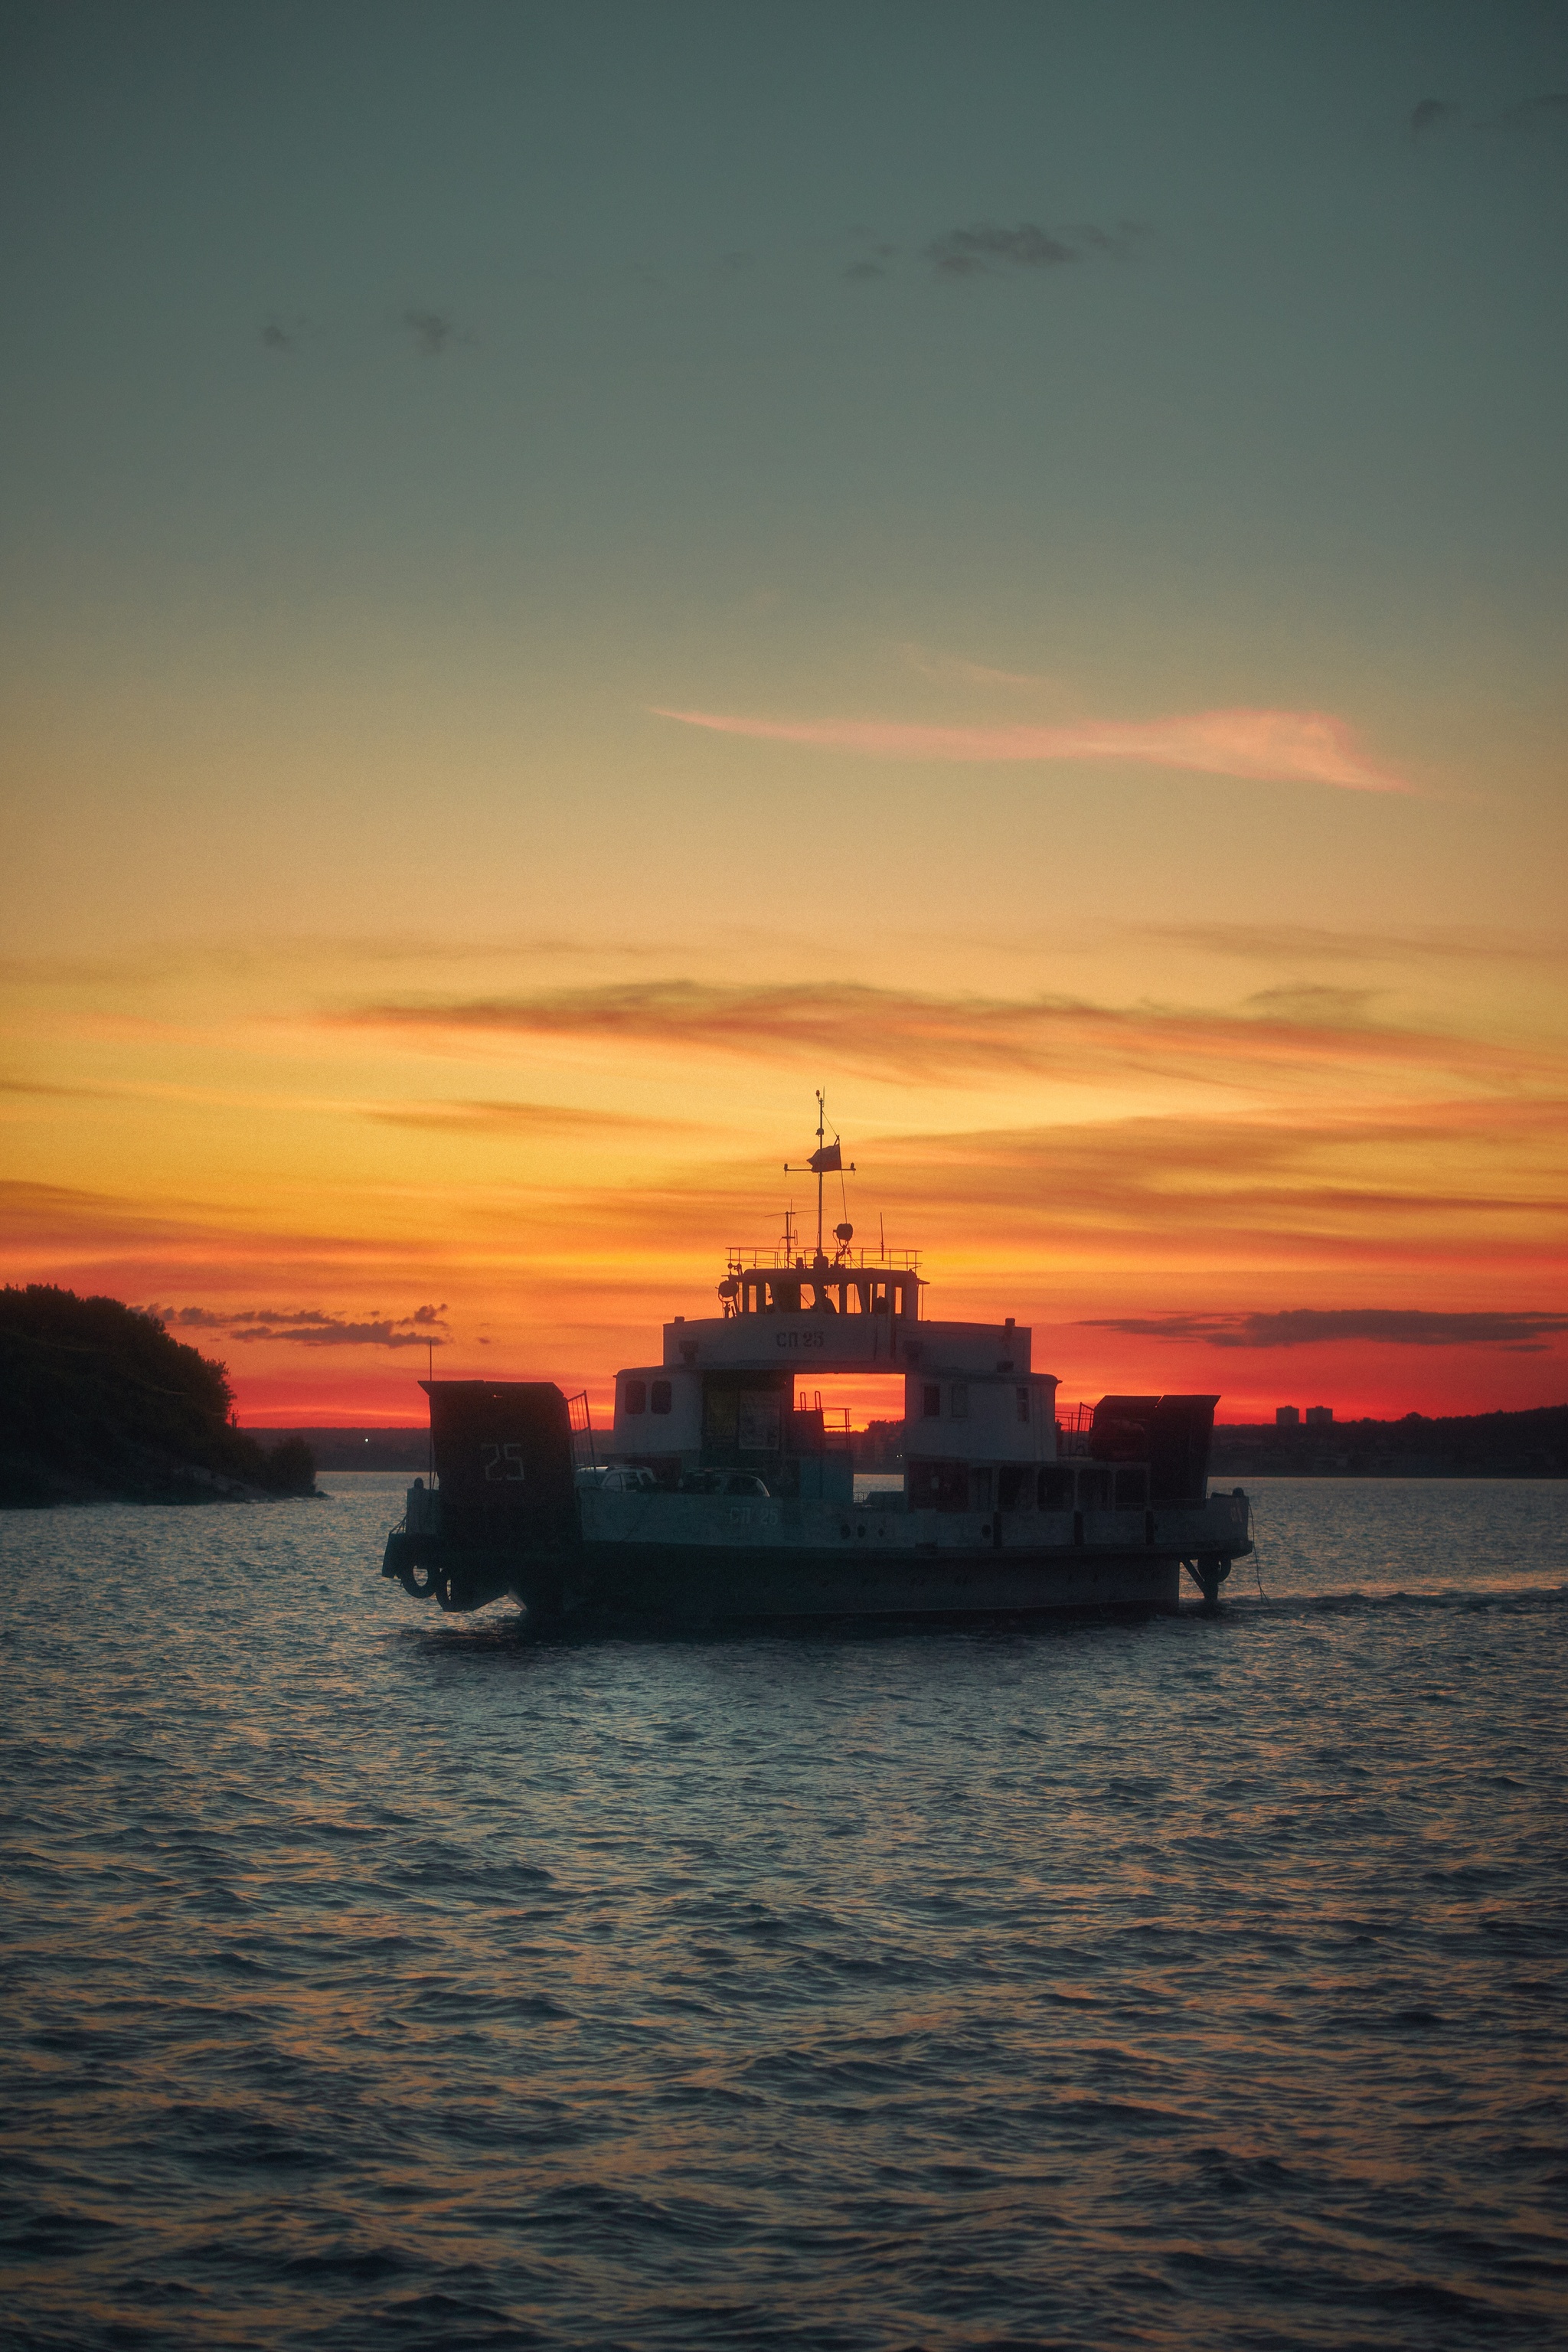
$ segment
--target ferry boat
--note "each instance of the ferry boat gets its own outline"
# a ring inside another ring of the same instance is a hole
[[[918,1252],[856,1250],[847,1218],[823,1239],[823,1180],[845,1166],[818,1095],[817,1149],[798,1171],[817,1178],[816,1247],[807,1255],[786,1216],[784,1239],[771,1253],[730,1249],[714,1314],[667,1322],[658,1360],[616,1372],[612,1427],[595,1432],[585,1402],[548,1382],[426,1380],[435,1480],[415,1482],[403,1523],[387,1538],[382,1570],[413,1597],[459,1612],[510,1596],[531,1623],[684,1624],[868,1617],[1171,1613],[1180,1606],[1184,1572],[1211,1608],[1234,1561],[1252,1551],[1246,1493],[1210,1494],[1206,1469],[1216,1396],[1110,1395],[1061,1416],[1056,1376],[1035,1370],[1026,1326],[928,1318]],[[902,1488],[858,1492],[848,1432],[796,1401],[801,1375],[896,1375],[903,1383]]]

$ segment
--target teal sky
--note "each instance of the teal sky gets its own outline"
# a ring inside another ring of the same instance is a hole
[[[21,929],[99,938],[408,921],[433,878],[419,849],[437,808],[451,828],[440,919],[645,921],[649,857],[681,924],[681,872],[847,813],[893,825],[923,872],[951,857],[971,784],[701,739],[647,716],[647,707],[1004,724],[1023,716],[1135,719],[1237,704],[1325,710],[1435,795],[1416,837],[1405,810],[1336,809],[1352,835],[1281,891],[1281,844],[1325,822],[1321,795],[1216,787],[1217,798],[1102,770],[1056,779],[1048,820],[1077,877],[1108,853],[1152,909],[1182,869],[1184,844],[1282,912],[1355,920],[1552,919],[1554,861],[1528,853],[1562,799],[1568,16],[1560,6],[7,6],[1,152],[6,230],[3,595],[23,844],[37,877]],[[1039,778],[992,777],[994,817],[1042,838]],[[626,843],[645,906],[584,856],[583,832]]]

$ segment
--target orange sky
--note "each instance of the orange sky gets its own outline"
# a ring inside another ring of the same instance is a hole
[[[1524,1406],[1568,1393],[1563,1170],[1568,1053],[1549,1019],[1563,955],[1551,941],[1434,932],[1376,942],[1315,931],[1261,938],[1219,922],[1150,936],[1090,923],[1077,944],[1002,941],[952,950],[974,983],[956,987],[933,956],[927,985],[786,976],[795,951],[720,917],[676,979],[668,948],[326,946],[153,951],[11,967],[23,1058],[5,1092],[12,1278],[51,1279],[159,1307],[180,1331],[227,1362],[247,1422],[418,1420],[428,1339],[442,1372],[552,1376],[602,1398],[617,1364],[647,1360],[666,1315],[711,1312],[726,1244],[772,1245],[787,1199],[805,1213],[812,1190],[780,1165],[807,1150],[817,1075],[858,1168],[845,1196],[859,1238],[922,1250],[929,1313],[1018,1317],[1071,1398],[1117,1388],[1220,1390],[1223,1418],[1326,1402],[1341,1415]],[[1164,1002],[1135,985],[1152,958],[1168,976]],[[820,971],[833,953],[820,940],[798,961]]]
[[[419,1419],[426,1342],[443,1370],[551,1376],[599,1395],[670,1314],[710,1308],[726,1244],[773,1243],[821,1084],[858,1169],[847,1201],[858,1234],[922,1250],[933,1314],[1017,1316],[1069,1399],[1112,1388],[1220,1390],[1228,1418],[1322,1402],[1342,1414],[1520,1407],[1568,1397],[1564,1132],[1568,1120],[1568,481],[1562,427],[1567,20],[1532,9],[984,12],[955,45],[944,12],[839,12],[829,73],[810,13],[728,11],[721,39],[658,10],[478,9],[384,11],[369,75],[353,12],[197,11],[172,39],[133,10],[40,11],[0,93],[10,196],[0,553],[2,1271],[153,1305],[226,1362],[253,1423]]]

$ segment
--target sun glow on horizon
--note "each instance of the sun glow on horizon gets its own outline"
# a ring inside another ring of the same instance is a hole
[[[1308,1388],[1344,1416],[1548,1402],[1568,1389],[1568,1328],[1561,1316],[1568,1048],[1528,1018],[1493,1019],[1485,1036],[1447,1016],[1411,957],[1396,999],[1317,979],[1185,1003],[1096,1001],[1084,969],[1047,959],[1036,991],[874,982],[661,977],[540,987],[557,957],[547,947],[495,958],[485,992],[428,961],[401,998],[354,1001],[355,958],[324,953],[304,971],[258,957],[241,976],[50,973],[41,963],[11,982],[47,1009],[48,1057],[5,1092],[11,1278],[53,1279],[160,1308],[176,1333],[227,1362],[244,1419],[258,1424],[420,1421],[428,1350],[439,1377],[552,1378],[605,1405],[616,1369],[649,1360],[665,1320],[712,1313],[729,1245],[772,1247],[788,1205],[807,1212],[802,1180],[783,1172],[812,1122],[810,1080],[844,1060],[829,1105],[859,1172],[841,1180],[858,1239],[921,1250],[927,1313],[1030,1325],[1035,1361],[1076,1398],[1120,1389],[1220,1391],[1222,1419],[1257,1418]]]

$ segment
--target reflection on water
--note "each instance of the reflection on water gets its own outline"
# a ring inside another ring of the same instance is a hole
[[[5,1771],[7,2265],[14,2341],[29,2346],[427,2346],[1541,2345],[1562,2315],[1563,1645],[1568,1488],[1550,1485],[1261,1482],[1261,1595],[1246,1562],[1223,1614],[1122,1627],[525,1643],[507,1611],[443,1622],[374,1573],[402,1481],[335,1479],[333,1501],[214,1511],[91,1510],[0,1518]]]

